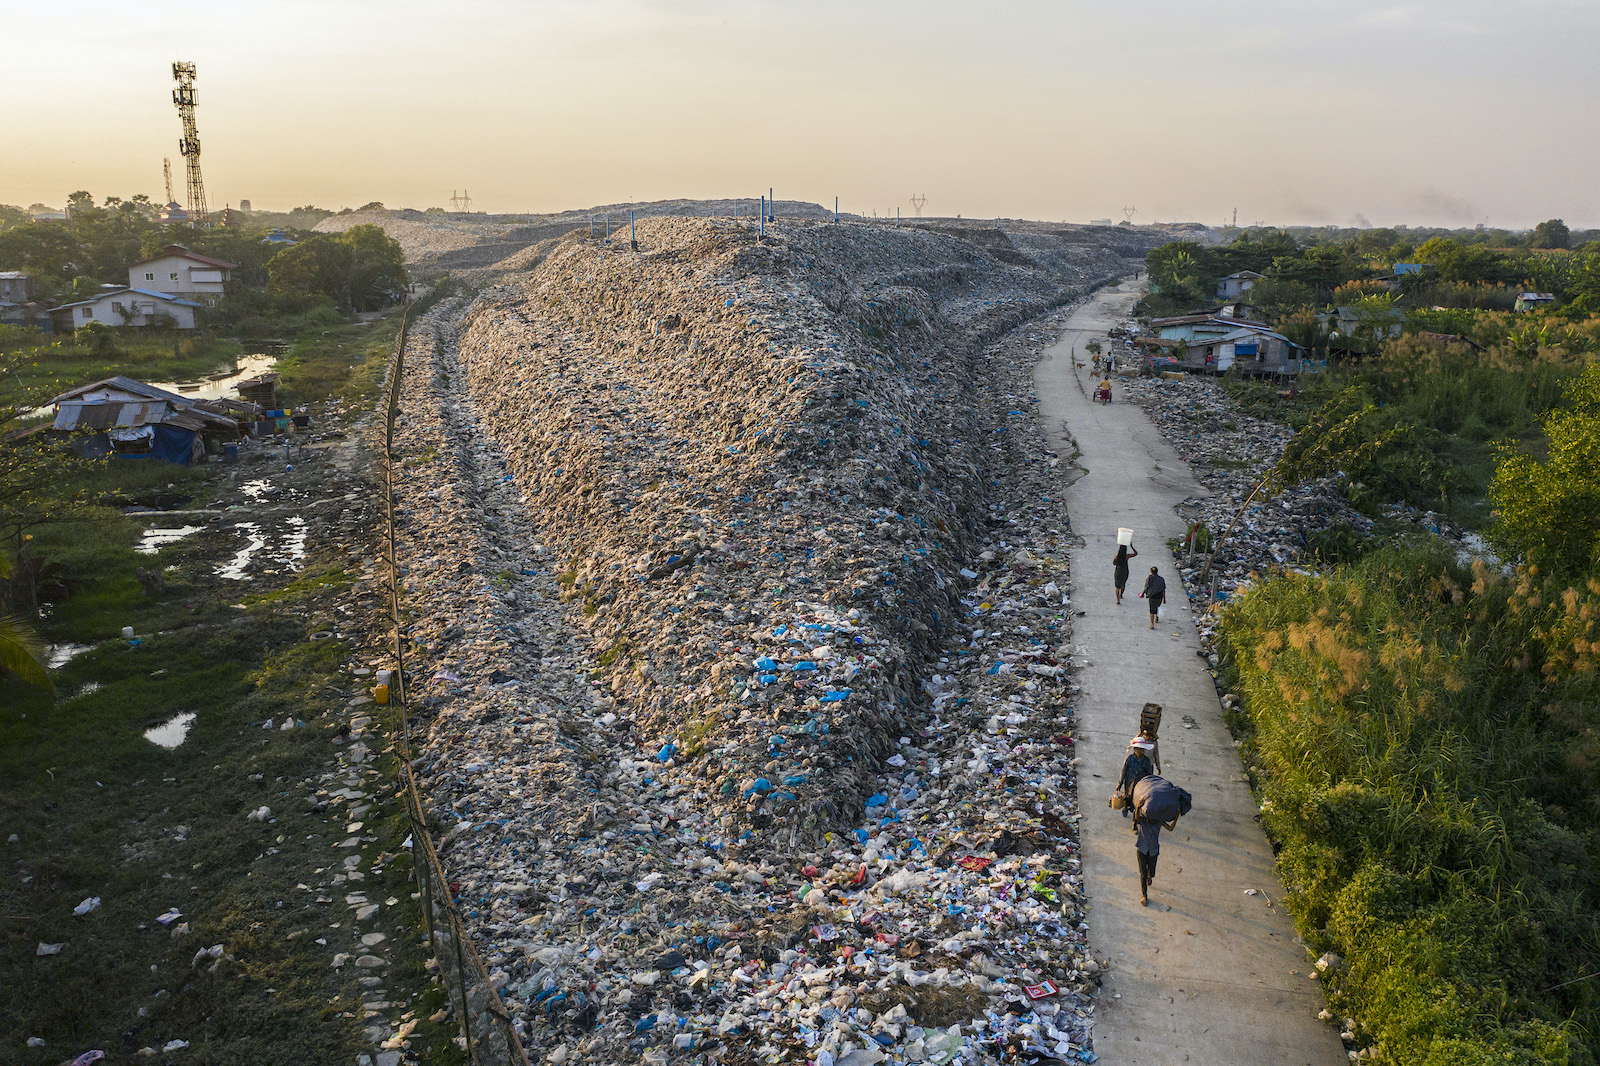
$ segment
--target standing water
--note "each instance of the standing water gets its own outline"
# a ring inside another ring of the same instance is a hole
[[[143,735],[148,740],[163,748],[174,749],[184,741],[196,717],[195,712],[181,712],[165,722],[146,730]]]
[[[139,544],[134,549],[143,554],[156,554],[161,548],[182,538],[200,531],[204,527],[191,525],[179,526],[181,527],[148,528],[143,531]]]
[[[220,577],[230,580],[245,580],[246,570],[254,554],[266,544],[266,537],[261,533],[257,524],[252,522],[235,523],[235,529],[243,531],[247,538],[246,546],[237,553],[230,562],[218,567],[215,572]]]
[[[238,357],[234,370],[208,377],[198,382],[150,382],[154,386],[189,398],[210,400],[238,398],[234,387],[241,381],[272,370],[279,358],[279,352],[242,355]]]

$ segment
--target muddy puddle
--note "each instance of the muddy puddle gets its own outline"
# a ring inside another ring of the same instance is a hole
[[[196,525],[186,525],[177,527],[148,528],[143,531],[135,550],[142,554],[155,554],[168,545],[202,530],[204,527]]]
[[[267,351],[239,356],[233,369],[210,375],[198,381],[180,382],[150,382],[156,387],[194,399],[237,399],[236,385],[241,381],[272,370],[278,361],[283,350],[281,346],[275,348],[269,347]]]
[[[252,571],[271,575],[280,569],[301,570],[305,558],[308,532],[304,518],[290,515],[279,530],[267,531],[257,522],[237,522],[231,527],[244,542],[228,561],[218,565],[213,572],[225,580],[246,580],[253,576]]]
[[[94,644],[62,643],[47,646],[47,659],[46,664],[49,669],[58,669],[78,656],[92,649]]]
[[[146,730],[143,735],[149,741],[165,749],[174,749],[183,743],[196,717],[195,712],[183,712],[158,725]]]

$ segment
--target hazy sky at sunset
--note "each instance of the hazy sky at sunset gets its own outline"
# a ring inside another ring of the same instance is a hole
[[[161,197],[161,158],[171,157],[182,180],[170,61],[197,63],[204,174],[212,207],[249,198],[257,208],[442,205],[464,186],[480,210],[543,212],[630,200],[757,195],[773,185],[779,196],[889,213],[925,192],[929,213],[1087,220],[1137,206],[1136,219],[1223,221],[1237,206],[1240,222],[1526,226],[1555,215],[1575,226],[1600,226],[1600,4],[1589,0],[1430,0],[1412,3],[1306,0],[1125,0],[1103,3],[1032,0],[505,0],[198,3],[0,0],[0,203],[61,205],[70,191]]]

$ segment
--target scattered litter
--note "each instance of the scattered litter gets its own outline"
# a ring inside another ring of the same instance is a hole
[[[74,914],[81,916],[85,915],[99,908],[102,902],[101,897],[89,897],[84,900],[74,908]]]

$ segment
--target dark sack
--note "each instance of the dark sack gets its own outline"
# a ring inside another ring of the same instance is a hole
[[[1189,812],[1192,807],[1192,798],[1188,792],[1157,775],[1149,775],[1139,781],[1133,789],[1133,806],[1135,814],[1143,821],[1157,823],[1170,822]]]

